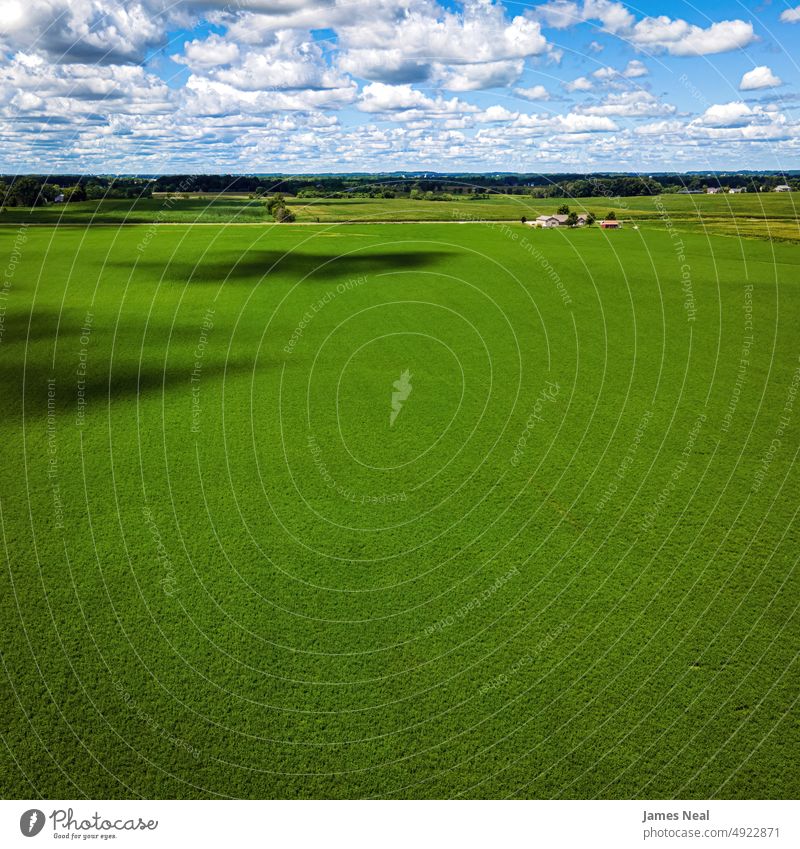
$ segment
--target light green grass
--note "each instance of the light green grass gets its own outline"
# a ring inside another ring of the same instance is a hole
[[[664,195],[659,197],[615,198],[538,199],[525,196],[496,196],[487,200],[415,201],[401,198],[391,199],[290,199],[289,204],[299,223],[482,221],[519,221],[523,216],[531,220],[541,214],[553,214],[563,202],[580,211],[592,211],[599,219],[612,211],[629,226],[635,224],[665,229],[673,229],[782,240],[800,240],[800,227],[796,195],[790,192],[734,195]],[[135,200],[90,201],[64,206],[54,205],[33,210],[10,208],[0,214],[0,224],[27,223],[63,224],[200,223],[273,224],[262,202],[235,194],[224,198],[215,195],[205,198],[159,198]]]
[[[798,578],[798,408],[781,424],[798,362],[799,258],[795,246],[686,232],[679,241],[666,229],[536,232],[518,225],[428,225],[345,227],[4,228],[0,232],[4,265],[18,248],[0,343],[4,413],[0,426],[4,649],[3,795],[28,798],[203,797],[797,797]],[[389,427],[393,384],[409,368],[413,389]],[[748,292],[752,285],[753,346],[739,387]],[[79,406],[81,362],[85,361],[85,418]]]

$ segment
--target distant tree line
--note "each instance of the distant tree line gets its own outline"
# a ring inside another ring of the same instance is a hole
[[[18,176],[0,176],[0,207],[7,206],[29,207],[46,205],[55,202],[57,198],[62,198],[65,203],[91,200],[110,199],[132,199],[144,196],[149,197],[152,192],[152,182],[149,178],[102,177],[71,175],[62,175],[47,177],[34,175]]]
[[[742,188],[748,191],[768,191],[783,183],[800,189],[800,174],[764,173],[735,173],[731,174],[660,174],[648,176],[605,174],[508,174],[342,175],[268,176],[204,175],[194,176],[194,191],[217,193],[233,192],[257,195],[278,193],[299,198],[325,197],[330,198],[402,198],[416,200],[480,199],[496,194],[528,196],[547,198],[594,197],[627,197],[677,192],[682,190],[699,191],[709,188]],[[153,183],[153,190],[159,192],[174,192],[186,175],[172,175],[156,178]]]
[[[482,200],[497,194],[547,198],[602,197],[613,198],[704,190],[708,188],[743,189],[749,192],[770,191],[782,183],[800,191],[800,173],[738,173],[629,175],[625,174],[416,174],[271,175],[204,175],[126,176],[58,175],[0,176],[0,206],[33,206],[50,204],[58,198],[68,203],[89,200],[150,198],[154,192],[186,194],[186,184],[191,183],[192,193],[232,193],[247,194],[254,198],[281,196],[308,199],[319,197],[334,198],[401,198],[409,200]]]

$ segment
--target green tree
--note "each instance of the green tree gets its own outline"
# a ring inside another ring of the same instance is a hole
[[[8,192],[8,205],[12,206],[27,207],[32,207],[42,202],[41,195],[41,183],[32,177],[22,177],[13,182]]]
[[[290,223],[295,221],[295,215],[290,211],[286,205],[284,196],[280,193],[270,197],[267,201],[266,206],[267,211],[277,223]]]
[[[562,215],[569,215],[570,213],[570,209],[568,205],[567,204],[563,204],[558,208],[557,213],[557,214]]]
[[[64,192],[66,202],[78,202],[86,200],[86,193],[85,189],[81,183],[78,184]]]
[[[578,216],[577,212],[573,211],[568,213],[567,221],[567,225],[571,227],[577,226],[578,222]]]
[[[273,216],[276,222],[281,223],[291,223],[295,221],[295,216],[284,204],[274,207]]]
[[[594,224],[596,220],[596,217],[593,212],[588,212],[586,218],[586,226],[590,226]]]
[[[608,212],[606,216],[606,220],[616,220],[617,217],[615,212],[613,210]]]

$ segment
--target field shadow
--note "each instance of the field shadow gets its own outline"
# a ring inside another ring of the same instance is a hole
[[[188,403],[192,362],[176,360],[175,353],[187,347],[174,340],[184,337],[196,341],[197,330],[181,332],[165,327],[151,326],[144,338],[142,325],[118,326],[113,337],[114,361],[109,369],[112,341],[107,328],[98,336],[93,330],[84,347],[80,342],[82,321],[76,316],[62,314],[60,322],[55,311],[36,310],[31,318],[30,336],[24,333],[12,340],[4,339],[5,355],[0,360],[0,391],[8,409],[19,411],[24,396],[26,416],[46,415],[48,382],[55,381],[56,409],[76,409],[79,388],[88,406],[94,407],[115,401],[185,389]],[[221,358],[215,358],[209,350],[203,359],[200,379],[207,387],[222,375],[229,377],[280,368],[285,364],[283,359],[270,360],[261,351],[256,364],[253,357],[225,359],[225,349],[221,349]],[[163,356],[169,338],[170,361],[154,361],[152,355],[139,363],[140,350],[151,351],[155,339],[165,340],[159,353]]]
[[[287,253],[273,250],[259,250],[240,253],[231,251],[224,254],[215,251],[213,260],[193,263],[182,259],[175,259],[167,264],[153,260],[140,260],[137,265],[156,279],[187,283],[253,282],[273,277],[312,284],[329,282],[331,277],[363,276],[369,274],[383,274],[394,270],[401,271],[431,266],[450,256],[451,252],[439,250],[413,251],[388,251],[356,254],[310,253],[295,251]],[[130,267],[119,262],[119,267]]]

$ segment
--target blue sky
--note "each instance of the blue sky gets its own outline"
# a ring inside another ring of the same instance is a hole
[[[641,2],[631,5],[609,0],[551,0],[546,3],[503,3],[492,0],[233,0],[227,3],[199,0],[0,0],[0,169],[9,172],[284,172],[437,170],[442,171],[629,171],[800,168],[800,6],[781,0],[746,6],[737,2]]]

